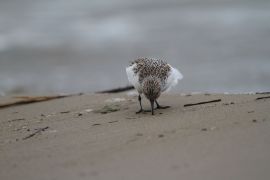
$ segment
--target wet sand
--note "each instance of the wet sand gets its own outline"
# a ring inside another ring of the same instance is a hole
[[[23,180],[71,179],[109,179],[113,180],[126,179],[233,179],[241,180],[256,179],[270,179],[269,169],[270,165],[270,114],[269,110],[270,104],[270,98],[256,99],[260,97],[268,97],[268,94],[239,95],[207,94],[188,95],[172,94],[163,95],[160,99],[160,105],[170,105],[171,109],[156,110],[154,117],[150,113],[134,114],[138,109],[137,97],[129,96],[125,93],[111,95],[107,94],[93,94],[70,97],[0,109],[0,179],[11,180],[19,179]],[[184,107],[183,105],[216,100],[221,98],[221,101]],[[14,101],[11,97],[0,98],[0,103]],[[144,107],[149,108],[148,102],[144,102]]]

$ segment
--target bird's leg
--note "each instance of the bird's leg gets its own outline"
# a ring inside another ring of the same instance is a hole
[[[151,110],[144,110],[142,107],[141,99],[142,101],[142,99],[140,95],[139,95],[138,99],[140,106],[140,110],[135,113],[138,114],[144,112],[151,112]]]
[[[150,100],[151,106],[151,110],[153,116],[154,114],[154,100]]]
[[[158,100],[155,100],[156,106],[157,104],[157,109],[166,109],[171,107],[169,106],[160,106],[158,102],[156,101]]]
[[[139,93],[138,99],[140,106],[140,110],[135,113],[137,114],[143,112],[142,104],[141,101],[141,97]]]

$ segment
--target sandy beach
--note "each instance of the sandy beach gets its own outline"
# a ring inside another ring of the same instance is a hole
[[[256,179],[265,180],[270,178],[270,110],[269,112],[270,102],[269,94],[228,95],[222,94],[196,94],[192,95],[170,94],[161,95],[160,104],[172,106],[170,109],[156,110],[154,117],[149,113],[135,114],[139,107],[136,96],[127,95],[127,93],[119,93],[117,94],[85,94],[42,102],[8,107],[0,109],[0,180],[24,180],[89,179],[132,180],[145,179],[149,180],[180,179],[211,179],[252,180]],[[0,97],[0,104],[18,100],[11,97]],[[195,105],[195,103],[212,101],[219,100],[215,102]],[[144,108],[150,108],[148,102],[143,101]]]

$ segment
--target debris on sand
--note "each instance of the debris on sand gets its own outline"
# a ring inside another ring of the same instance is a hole
[[[96,123],[91,126],[98,126],[102,124]]]
[[[95,113],[99,113],[104,114],[115,112],[120,110],[120,109],[119,105],[105,105],[102,109],[94,111]]]
[[[77,112],[77,116],[83,116],[85,114],[89,113],[93,111],[93,109],[86,109],[80,112]]]
[[[201,131],[207,131],[209,129],[205,128],[202,128]]]
[[[124,87],[121,87],[113,89],[96,92],[99,93],[103,94],[106,93],[116,93],[123,92],[134,89],[134,87],[132,86],[128,86]]]
[[[17,118],[19,119],[14,119],[7,121],[9,122],[22,121],[26,120],[24,119],[26,118]]]
[[[164,136],[164,134],[159,134],[158,136],[159,138],[163,138]]]
[[[107,123],[115,123],[119,121],[116,120],[114,121],[110,121]]]
[[[109,103],[113,103],[126,101],[126,99],[124,98],[110,98],[112,99],[108,99],[104,102]]]
[[[23,140],[29,139],[30,138],[42,132],[43,131],[47,130],[49,127],[47,126],[43,128],[40,128],[36,129],[36,131],[29,135],[23,138]]]
[[[66,114],[71,112],[69,111],[64,111],[60,112],[62,114]]]
[[[198,105],[210,103],[219,102],[222,100],[220,99],[215,99],[217,100],[205,101],[196,103],[186,104],[183,106],[185,107]]]
[[[34,103],[46,101],[68,97],[79,95],[83,95],[81,94],[76,94],[72,95],[64,95],[48,96],[18,96],[13,98],[19,99],[14,102],[4,103],[5,104],[0,104],[0,108],[6,108],[14,106],[29,104]]]
[[[264,97],[259,97],[255,99],[257,100],[266,99],[270,98],[270,96],[266,96]]]

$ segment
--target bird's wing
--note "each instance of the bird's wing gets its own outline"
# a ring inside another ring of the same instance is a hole
[[[167,79],[166,84],[164,90],[165,91],[169,91],[173,86],[177,85],[178,81],[182,79],[183,77],[183,76],[180,71],[176,69],[169,65],[171,70],[170,69],[169,75]]]
[[[140,92],[140,90],[141,88],[140,89],[139,77],[138,73],[136,74],[133,69],[135,68],[133,67],[137,65],[135,64],[132,65],[126,68],[126,71],[129,82]]]

